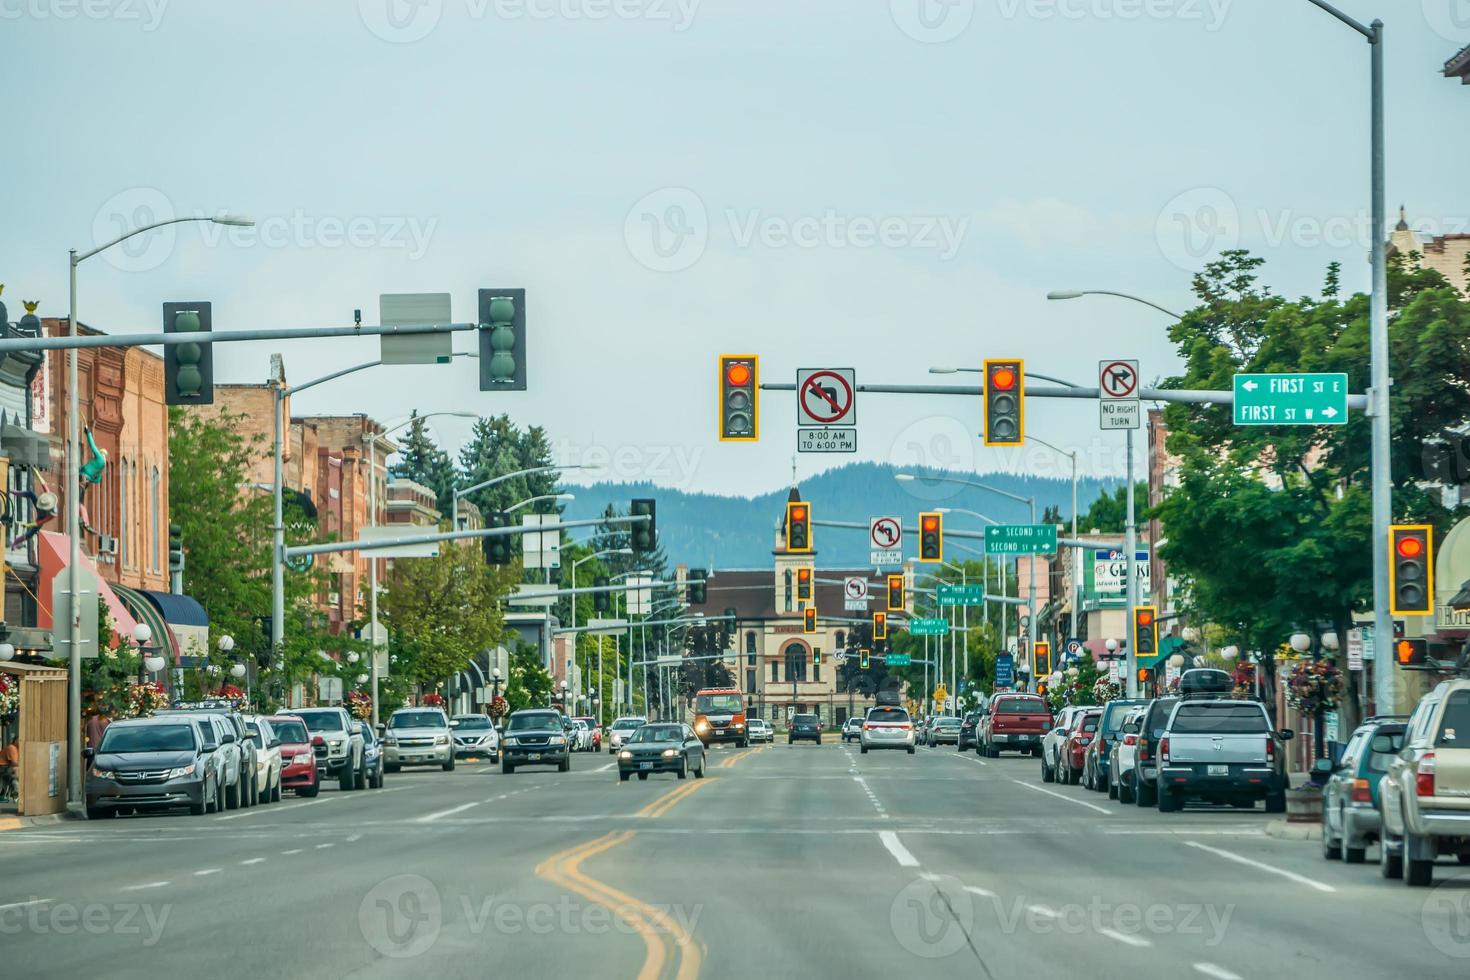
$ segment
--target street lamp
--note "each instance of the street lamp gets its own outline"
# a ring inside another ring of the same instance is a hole
[[[81,705],[81,604],[74,600],[81,594],[80,541],[81,532],[79,468],[80,446],[78,373],[76,348],[68,348],[66,358],[68,394],[66,469],[67,532],[69,539],[67,590],[72,599],[67,641],[69,666],[68,753],[68,794],[71,805],[80,805],[82,801]],[[130,238],[164,226],[187,222],[206,221],[222,225],[244,227],[253,226],[253,219],[225,212],[214,216],[188,216],[153,222],[125,232],[117,237],[84,253],[69,250],[69,300],[68,337],[78,337],[77,300],[77,268],[81,262]]]
[[[152,631],[148,624],[140,622],[136,624],[132,632],[132,638],[140,656],[140,670],[138,679],[140,684],[146,681],[146,674],[155,674],[164,667],[165,661],[163,657],[157,655],[157,648],[151,647]]]
[[[1185,660],[1184,655],[1177,653],[1170,657],[1169,662],[1176,670],[1183,667]]]
[[[452,492],[453,510],[452,518],[457,529],[464,529],[459,526],[458,503],[461,498],[476,491],[490,487],[515,478],[545,473],[587,468],[580,464],[568,464],[564,465],[551,465],[528,468],[501,475],[464,488],[457,488]]]
[[[15,649],[14,645],[8,642],[0,643],[0,662],[11,661],[15,655]]]
[[[577,625],[577,597],[575,593],[577,585],[577,569],[582,563],[606,556],[617,555],[633,555],[633,550],[627,547],[604,549],[572,562],[571,583],[573,594],[570,605],[571,609],[571,626],[574,630]],[[601,635],[598,640],[597,689],[599,694],[603,680],[603,668]],[[573,633],[573,645],[575,650],[579,634]],[[599,714],[598,719],[600,725],[602,720]]]
[[[544,494],[530,497],[506,508],[506,513],[510,513],[532,504],[548,501],[568,502],[576,499],[574,494],[567,492]]]

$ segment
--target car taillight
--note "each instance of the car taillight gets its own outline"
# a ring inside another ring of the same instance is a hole
[[[1138,748],[1137,755],[1139,760],[1146,761],[1150,759],[1150,740],[1146,737],[1140,737],[1138,740]]]
[[[910,731],[914,728],[911,723],[902,723],[898,725],[899,729],[906,731]]]
[[[1416,795],[1423,797],[1432,797],[1436,795],[1435,778],[1436,765],[1434,753],[1430,752],[1425,754],[1418,762],[1416,772]]]
[[[1126,734],[1123,739],[1123,745],[1136,745],[1138,741],[1136,734]]]
[[[1167,736],[1160,741],[1159,752],[1161,762],[1167,762],[1169,757],[1170,744]]]
[[[1276,757],[1276,747],[1274,738],[1268,736],[1265,741],[1266,747],[1265,752],[1265,756],[1268,762],[1274,762]]]
[[[1372,803],[1371,787],[1367,779],[1360,778],[1353,781],[1350,792],[1350,801],[1357,803]]]

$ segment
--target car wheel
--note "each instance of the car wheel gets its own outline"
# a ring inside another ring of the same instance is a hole
[[[1427,887],[1432,884],[1434,859],[1416,859],[1410,856],[1417,849],[1413,845],[1416,838],[1406,834],[1403,841],[1403,854],[1402,861],[1403,877],[1407,885],[1411,887]]]
[[[860,748],[860,754],[867,754],[869,750],[868,746],[862,745]]]
[[[1055,778],[1054,772],[1047,765],[1043,758],[1041,766],[1043,783],[1049,783],[1054,782]]]
[[[1470,852],[1465,852],[1457,855],[1457,862],[1462,865],[1470,865]]]
[[[1323,859],[1328,860],[1339,860],[1342,856],[1341,841],[1331,835],[1324,816],[1322,824],[1322,841]]]
[[[238,777],[235,782],[225,788],[225,807],[229,810],[236,810],[240,808],[241,804],[242,785]]]
[[[1350,864],[1360,864],[1364,863],[1366,855],[1366,849],[1361,847],[1357,848],[1346,846],[1343,849],[1343,862]]]
[[[1126,783],[1120,782],[1118,786],[1118,799],[1120,803],[1127,804],[1131,804],[1135,803],[1135,794],[1132,788]]]
[[[309,798],[316,797],[320,791],[320,780],[318,779],[311,784],[312,785],[297,788],[295,792],[298,797],[305,797]]]
[[[1284,813],[1286,810],[1286,800],[1284,790],[1269,793],[1265,799],[1265,812],[1275,814]]]
[[[444,763],[442,765],[442,771],[450,772],[455,770],[455,758],[451,755],[449,759]]]
[[[698,779],[705,778],[706,762],[705,758],[702,753],[699,767],[695,772],[695,777]]]
[[[1380,853],[1380,860],[1379,864],[1381,876],[1386,879],[1395,879],[1401,877],[1403,873],[1403,859],[1401,849],[1398,854],[1394,852],[1396,847],[1401,848],[1402,843],[1385,828],[1382,832],[1379,845]]]
[[[1108,786],[1108,795],[1109,799],[1115,800],[1119,799],[1120,791],[1119,786],[1110,780]]]
[[[620,770],[619,775],[620,781],[628,781],[631,775],[631,772],[624,770]]]
[[[394,764],[385,764],[385,771],[388,772],[398,773],[401,769],[400,765]]]
[[[115,814],[114,810],[108,808],[88,806],[86,810],[87,819],[92,820],[96,820],[111,817]]]
[[[191,815],[199,816],[208,813],[207,788],[202,788],[200,802],[190,804],[189,809]],[[91,813],[89,808],[89,820],[91,817]]]
[[[558,767],[558,772],[565,773],[570,771],[570,758],[569,756],[561,761]]]
[[[907,753],[911,755],[915,754],[915,747],[909,746],[907,749]]]
[[[639,772],[638,777],[640,781],[645,781],[648,779],[649,773],[645,772]]]
[[[515,772],[515,765],[510,762],[508,757],[501,762],[501,770],[503,774],[510,774]]]
[[[359,790],[363,790],[367,788],[368,782],[368,774],[365,762],[365,759],[363,763],[356,772],[354,779],[354,789]]]
[[[1157,792],[1157,807],[1160,812],[1173,812],[1178,811],[1181,807],[1182,803],[1180,799],[1173,791],[1166,788],[1160,787]]]
[[[687,779],[687,762],[682,760],[680,766],[676,772],[677,779],[682,780]]]
[[[1136,789],[1135,797],[1137,805],[1141,807],[1149,807],[1154,805],[1156,801],[1156,794],[1154,788],[1148,786],[1140,781]]]

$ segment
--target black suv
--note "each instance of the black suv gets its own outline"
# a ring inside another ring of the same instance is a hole
[[[957,750],[962,752],[968,749],[978,749],[978,744],[976,737],[976,729],[981,712],[974,711],[966,714],[962,720],[957,739]]]
[[[1180,699],[1171,696],[1156,699],[1149,703],[1148,709],[1140,726],[1135,761],[1135,770],[1136,804],[1141,807],[1155,806],[1157,802],[1157,772],[1159,744],[1173,709]]]
[[[570,770],[570,743],[568,730],[559,711],[552,709],[524,709],[512,713],[507,720],[502,743],[501,767],[503,773],[511,773],[520,765],[555,765],[561,773]]]
[[[821,745],[821,726],[819,718],[816,714],[797,714],[792,716],[788,728],[788,744],[792,744],[798,740],[809,740]]]

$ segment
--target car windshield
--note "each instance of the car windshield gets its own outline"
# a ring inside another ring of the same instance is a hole
[[[961,723],[959,719],[955,718],[943,718],[939,720],[937,727],[944,728],[959,728]]]
[[[272,727],[277,736],[283,744],[290,743],[304,744],[310,741],[305,725],[301,721],[294,719],[277,719],[272,721]]]
[[[1369,743],[1367,757],[1367,767],[1370,772],[1386,773],[1392,762],[1404,745],[1406,730],[1402,728],[1381,729],[1374,733]]]
[[[187,724],[111,726],[105,731],[97,751],[101,753],[127,753],[192,751],[195,747],[193,729]]]
[[[1436,741],[1436,746],[1452,748],[1470,748],[1470,690],[1453,691],[1446,700]]]
[[[646,723],[645,719],[639,718],[622,718],[615,721],[611,726],[611,730],[616,731],[628,731],[635,730]]]
[[[488,717],[480,715],[471,715],[467,716],[456,716],[454,719],[460,723],[458,727],[461,732],[473,730],[485,730],[492,727],[491,721]]]
[[[683,737],[682,727],[675,725],[645,725],[635,732],[629,741],[635,743],[682,741]]]
[[[874,708],[867,715],[867,722],[888,723],[900,723],[909,721],[909,715],[905,710],[893,708]]]
[[[511,732],[532,730],[561,729],[561,723],[560,716],[553,712],[527,712],[512,715],[506,729]]]
[[[738,713],[742,711],[742,704],[741,697],[736,694],[707,694],[696,697],[695,711],[700,714],[719,713]]]
[[[1170,733],[1189,734],[1263,734],[1269,731],[1265,714],[1260,706],[1250,703],[1216,702],[1184,703],[1179,706],[1169,727]]]
[[[1106,734],[1112,734],[1122,729],[1132,710],[1131,706],[1124,705],[1110,706],[1104,719],[1103,730]]]
[[[998,713],[1043,713],[1046,709],[1043,701],[1039,698],[1003,698],[998,701],[994,710]]]
[[[1081,718],[1080,730],[1084,732],[1096,732],[1099,726],[1100,720],[1100,715],[1088,715]]]
[[[792,724],[798,724],[809,725],[818,723],[818,719],[816,715],[804,714],[793,715]]]
[[[340,732],[345,731],[341,713],[333,712],[303,712],[301,716],[308,730],[312,732]]]
[[[392,716],[387,727],[391,729],[432,728],[441,728],[446,727],[445,716],[436,710],[423,710],[421,711],[399,711]]]

